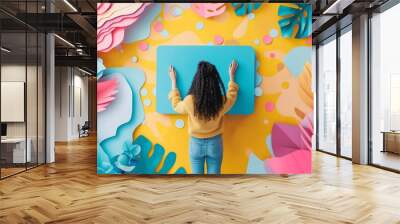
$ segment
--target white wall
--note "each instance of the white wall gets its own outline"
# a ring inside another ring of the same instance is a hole
[[[56,67],[55,75],[56,77],[55,87],[56,85],[55,98],[55,141],[68,141],[76,139],[79,137],[78,129],[78,125],[83,125],[88,119],[88,78],[81,72],[78,69],[70,67]]]

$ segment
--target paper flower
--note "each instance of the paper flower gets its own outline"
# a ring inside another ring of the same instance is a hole
[[[122,153],[114,158],[112,159],[113,163],[116,167],[124,172],[132,172],[135,168],[140,157],[141,148],[140,145],[134,144],[128,141],[127,140],[124,144],[124,148]]]
[[[126,28],[136,22],[145,9],[150,3],[133,3],[129,4],[119,3],[98,3],[97,6],[97,51],[103,52],[107,52],[122,42],[124,38]]]
[[[97,86],[97,112],[101,112],[107,109],[105,108],[112,103],[111,102],[115,99],[115,96],[117,92],[117,82],[114,78],[109,80],[102,81],[98,81]]]
[[[293,4],[292,3],[293,7],[283,5],[279,7],[278,11],[278,15],[285,18],[279,20],[279,24],[281,31],[283,37],[290,37],[293,35],[294,29],[297,25],[298,29],[295,37],[300,39],[301,38],[305,38],[311,35],[312,31],[312,9],[310,4],[298,3],[300,4]]]
[[[225,12],[226,8],[225,3],[193,3],[192,6],[193,11],[194,11],[199,15],[205,18],[209,18],[212,17],[217,16]]]
[[[239,16],[243,16],[248,14],[256,10],[260,7],[262,3],[231,3],[232,5],[235,9],[235,14]]]

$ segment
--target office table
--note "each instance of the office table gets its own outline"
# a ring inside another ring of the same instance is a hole
[[[400,154],[400,131],[384,131],[380,133],[384,134],[383,135],[383,148],[382,152],[390,152],[398,154]]]
[[[2,152],[1,153],[3,160],[5,157],[6,163],[12,163],[17,164],[22,163],[31,162],[31,148],[32,142],[30,138],[27,138],[26,142],[28,143],[25,152],[25,138],[7,138],[5,139],[1,139],[1,147]],[[10,154],[12,154],[12,158],[11,156]]]

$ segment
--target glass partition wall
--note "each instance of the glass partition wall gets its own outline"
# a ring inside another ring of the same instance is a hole
[[[13,14],[8,12],[1,8],[3,3],[0,2],[0,45],[1,49],[0,64],[0,88],[1,92],[0,103],[1,138],[0,151],[0,178],[2,179],[15,174],[45,163],[45,56],[45,34],[37,31],[17,18],[27,13],[19,13]],[[33,2],[21,1],[18,4],[18,9],[24,12],[35,12],[38,8],[37,1]]]
[[[400,94],[400,65],[398,53],[400,52],[400,43],[399,45],[400,34],[396,28],[399,20],[400,22],[400,4],[398,4],[382,13],[374,14],[371,19],[371,53],[370,102],[370,154],[369,162],[377,166],[393,170],[400,172],[400,102],[399,98]]]
[[[316,105],[317,115],[316,119],[317,131],[317,150],[349,159],[352,157],[352,49],[352,30],[350,25],[320,43],[317,47],[317,70],[317,96]]]

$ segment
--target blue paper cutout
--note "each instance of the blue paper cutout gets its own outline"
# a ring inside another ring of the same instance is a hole
[[[124,42],[127,43],[131,43],[137,41],[143,40],[150,36],[151,28],[151,24],[154,20],[160,13],[162,8],[161,4],[153,4],[146,8],[146,9],[142,14],[140,18],[140,19],[130,26],[125,30]]]
[[[251,153],[249,156],[247,168],[247,174],[267,174],[264,161],[260,160],[255,154]]]
[[[100,79],[102,77],[103,73],[104,70],[106,69],[103,63],[103,59],[101,58],[97,58],[97,79]]]
[[[283,19],[279,20],[279,24],[281,31],[283,37],[290,37],[293,35],[294,29],[297,25],[298,29],[295,38],[305,38],[311,35],[312,31],[312,9],[310,4],[299,3],[294,5],[293,3],[294,7],[290,7],[285,5],[281,5],[278,10],[278,15],[284,17]]]
[[[259,8],[262,4],[263,3],[231,3],[235,10],[235,14],[239,16],[243,16],[248,14],[251,13]]]
[[[262,96],[263,92],[263,91],[261,87],[256,87],[254,92],[255,96],[258,96],[256,97]]]
[[[274,153],[272,145],[272,139],[271,135],[268,135],[266,139],[266,141],[267,149],[268,149],[271,156],[274,157]]]
[[[256,77],[256,86],[260,86],[262,82],[263,78],[260,74],[257,74]]]
[[[132,97],[132,111],[130,120],[126,123],[122,124],[117,128],[115,136],[109,137],[99,142],[98,151],[104,151],[97,153],[102,155],[98,161],[98,172],[99,174],[107,172],[108,173],[121,173],[114,170],[116,169],[107,170],[108,163],[112,163],[112,158],[123,153],[124,145],[125,141],[131,141],[132,137],[132,131],[134,131],[138,125],[144,121],[144,112],[139,93],[140,89],[144,83],[145,79],[144,73],[140,70],[136,68],[110,68],[103,71],[103,77],[108,78],[106,77],[118,76],[126,81],[131,89]],[[101,128],[101,125],[105,126],[107,124],[102,124],[98,123]],[[103,158],[107,157],[108,159]],[[105,165],[103,163],[104,161]]]
[[[140,158],[137,163],[135,168],[132,173],[143,174],[167,174],[171,170],[174,165],[176,161],[176,152],[169,152],[166,156],[163,163],[162,162],[165,154],[165,149],[161,145],[157,144],[154,147],[154,149],[150,157],[149,155],[152,147],[152,143],[144,136],[141,135],[137,137],[134,143],[141,147]],[[175,171],[175,174],[186,174],[186,170],[182,167]],[[160,164],[161,162],[162,164],[158,172],[157,169]]]
[[[139,155],[141,151],[141,149],[140,145],[134,144],[133,145],[130,141],[126,141],[124,144],[123,152],[119,155],[113,158],[112,160],[112,164],[113,164],[119,169],[124,172],[130,172],[134,170],[139,159]]]
[[[311,47],[297,47],[292,50],[286,55],[284,59],[284,63],[289,70],[293,76],[297,77],[298,76],[303,72],[305,64],[307,63],[311,63],[311,59],[312,49]]]
[[[181,16],[183,11],[182,10],[180,7],[174,7],[172,13],[172,15],[176,17]]]

